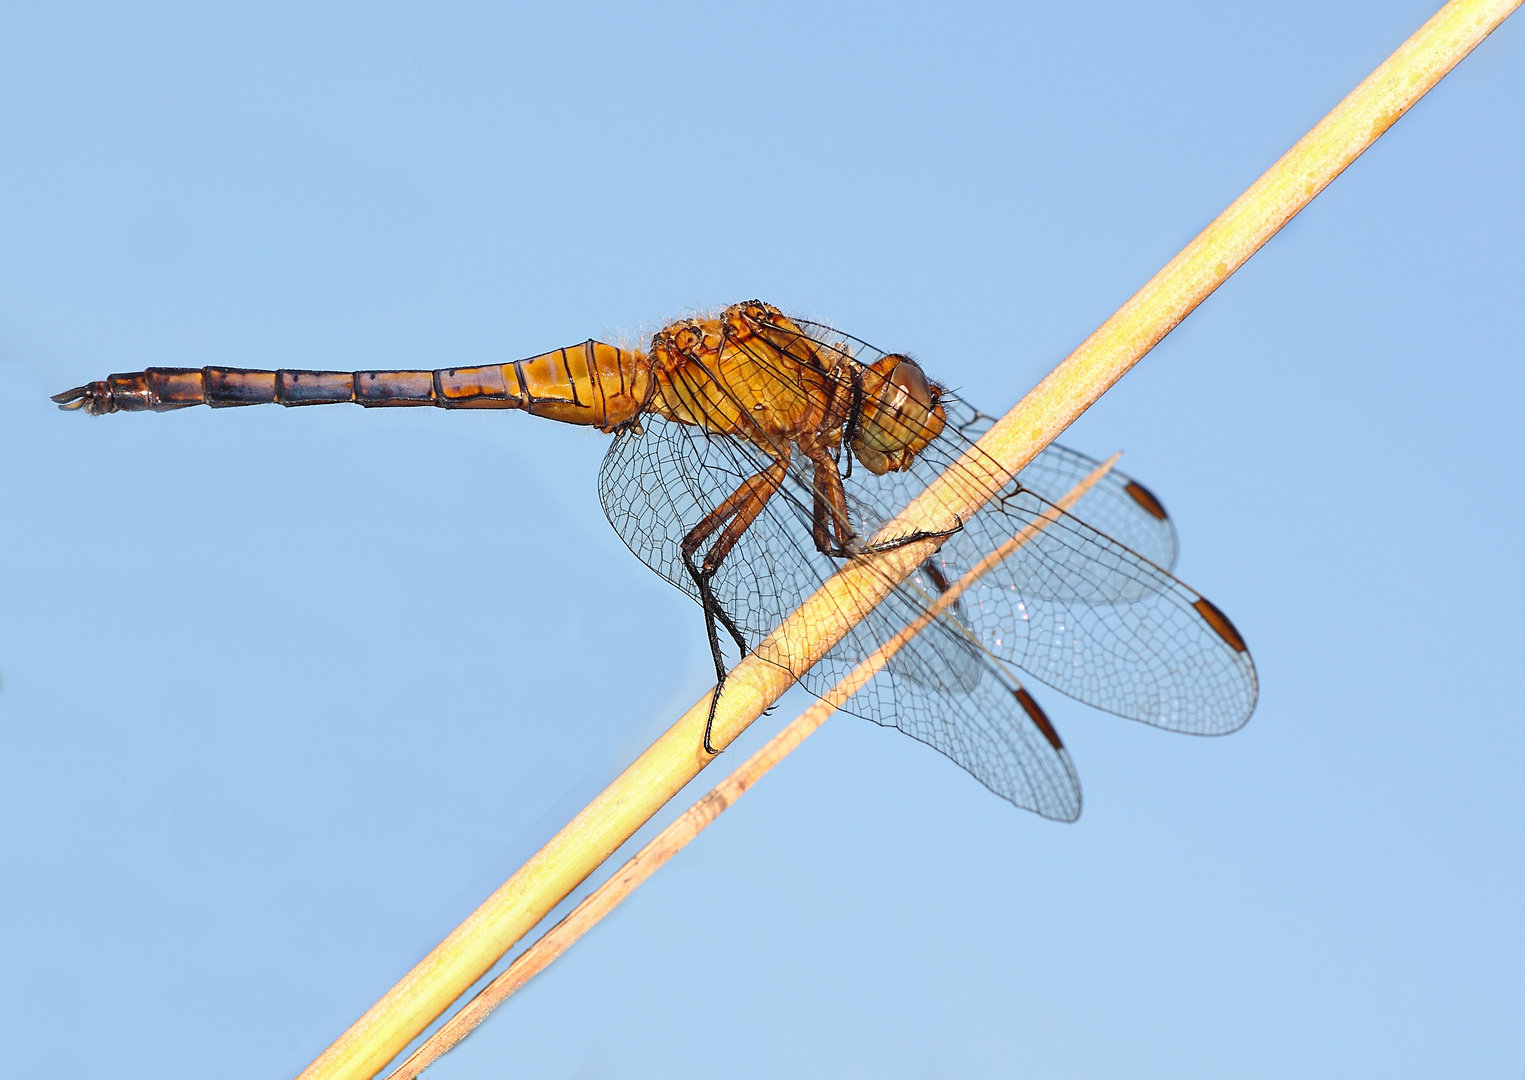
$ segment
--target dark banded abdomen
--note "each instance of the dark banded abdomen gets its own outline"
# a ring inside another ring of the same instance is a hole
[[[520,409],[561,421],[609,428],[633,418],[643,407],[650,384],[650,367],[644,354],[590,341],[578,346],[507,364],[467,368],[338,372],[299,370],[258,370],[212,367],[198,369],[152,368],[139,372],[119,374],[53,396],[60,406],[99,415],[119,411],[166,411],[202,404],[219,407],[275,403],[287,406],[354,403],[369,407],[432,406],[446,408]]]

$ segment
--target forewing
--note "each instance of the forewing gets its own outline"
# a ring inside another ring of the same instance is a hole
[[[1160,502],[1149,489],[1122,471],[1115,468],[1110,471],[1070,508],[1069,513],[1163,569],[1173,571],[1177,556],[1177,539],[1173,523]],[[1096,459],[1058,444],[1051,444],[1017,475],[1020,483],[1050,502],[1057,502],[1101,464]]]
[[[1201,734],[1225,733],[1243,725],[1253,710],[1259,689],[1253,664],[1241,638],[1219,611],[1167,571],[1175,556],[1175,533],[1157,500],[1126,476],[1110,472],[1073,506],[1076,515],[1089,513],[1127,534],[1150,554],[1141,554],[1084,521],[1051,506],[1099,464],[1076,452],[1052,447],[1037,458],[1000,497],[965,519],[939,552],[945,579],[956,580],[979,564],[987,554],[1025,533],[1030,539],[964,594],[964,619],[985,649],[1078,700],[1120,715],[1170,729]],[[851,497],[877,525],[893,518],[945,471],[959,469],[966,453],[981,453],[968,440],[987,429],[990,419],[947,397],[949,424],[905,471],[877,477],[860,468],[846,481]],[[809,323],[820,344],[871,363],[883,354],[862,342]]]
[[[1069,513],[1166,570],[1174,570],[1177,553],[1177,539],[1174,526],[1161,502],[1150,490],[1122,470],[1113,468],[1069,509]],[[1016,477],[1025,486],[1050,502],[1057,502],[1101,464],[1097,459],[1057,443],[1044,448]],[[948,426],[931,451],[939,461],[952,462],[989,430],[996,420],[950,394],[942,399],[949,416]]]
[[[847,493],[880,521],[890,520],[944,472],[957,466],[966,454],[980,454],[974,443],[995,423],[994,418],[977,410],[953,394],[944,392],[941,401],[948,419],[942,432],[905,470],[876,476],[844,459]],[[1145,486],[1115,467],[1100,479],[1069,509],[1069,513],[1166,571],[1173,570],[1177,555],[1177,539],[1173,525],[1160,501]],[[1057,502],[1101,464],[1097,459],[1054,443],[1040,452],[1015,478],[1049,502]],[[807,320],[796,320],[823,352],[851,358],[859,363],[871,364],[886,354],[860,340]],[[1119,579],[1115,600],[1134,600],[1137,583]],[[985,460],[998,472],[1005,471],[989,458]],[[1105,591],[1106,582],[1095,583]]]
[[[1162,568],[1015,482],[1004,494],[964,521],[934,556],[945,581],[956,582],[1017,536],[1026,539],[1009,557],[984,572],[962,595],[953,620],[968,627],[983,649],[1083,703],[1167,729],[1197,734],[1223,734],[1240,728],[1252,714],[1259,690],[1253,660],[1228,620],[1197,593]]]
[[[1010,537],[1027,531],[1032,537],[1010,557],[982,576],[963,596],[970,623],[983,647],[1038,679],[1087,704],[1159,727],[1196,734],[1223,734],[1244,725],[1253,711],[1258,691],[1255,667],[1242,641],[1224,616],[1187,585],[1078,519],[1065,515],[1031,492],[1018,487],[990,504],[945,544],[940,554],[951,578],[964,573]]]

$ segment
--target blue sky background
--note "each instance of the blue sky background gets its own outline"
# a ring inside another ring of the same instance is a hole
[[[429,367],[503,361],[756,296],[902,351],[991,412],[1008,407],[1431,14],[1434,0],[1269,5],[468,5],[8,5],[0,16],[0,917],[0,1073],[10,1076],[282,1078],[298,1071],[710,684],[699,609],[629,555],[602,517],[594,488],[604,437],[515,414],[275,408],[90,419],[54,412],[47,393],[143,366]],[[1249,727],[1224,740],[1177,737],[1094,712],[1037,688],[1078,762],[1087,808],[1073,827],[1015,811],[928,748],[840,716],[430,1075],[462,1077],[1518,1077],[1525,1073],[1525,732],[1522,727],[1525,321],[1525,27],[1518,16],[1481,47],[1065,435],[1149,483],[1179,523],[1182,576],[1229,612],[1254,649],[1264,693]],[[793,696],[726,757],[731,765],[804,706]]]

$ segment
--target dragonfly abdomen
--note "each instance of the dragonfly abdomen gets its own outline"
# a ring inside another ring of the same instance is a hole
[[[119,374],[53,396],[64,409],[78,409],[96,415],[120,411],[168,411],[206,403],[214,408],[276,403],[286,406],[353,403],[368,407],[411,407],[518,409],[565,422],[609,428],[634,418],[643,406],[650,383],[650,367],[643,354],[593,342],[506,364],[430,370],[320,371],[292,369],[267,370],[208,367],[199,369],[157,368]]]

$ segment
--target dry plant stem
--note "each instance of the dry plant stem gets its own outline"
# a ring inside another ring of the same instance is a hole
[[[963,462],[983,487],[943,476],[892,527],[947,528],[955,515],[967,517],[1059,434],[1514,10],[1522,0],[1452,0],[1401,47],[1033,390],[980,440],[981,453]],[[707,694],[301,1074],[301,1080],[356,1080],[371,1077],[422,1031],[712,759],[699,744],[709,703]],[[929,553],[931,544],[908,545],[877,557],[874,570],[853,564],[834,577],[775,632],[771,654],[802,657],[801,670],[826,653],[849,628]],[[731,672],[715,718],[714,743],[726,746],[790,686],[798,674],[752,656]]]
[[[662,831],[514,961],[413,1052],[386,1080],[412,1080],[472,1032],[490,1013],[570,947],[799,745],[884,667],[892,657],[984,575],[1058,519],[1058,511],[1066,511],[1112,469],[1121,454],[1115,454],[1092,471],[1036,521],[988,555],[938,597],[930,608],[853,669],[848,675]]]

